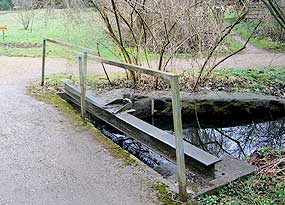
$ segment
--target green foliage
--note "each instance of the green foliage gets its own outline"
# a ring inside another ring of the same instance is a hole
[[[227,20],[233,20],[237,18],[238,16],[238,12],[236,10],[232,9],[233,10],[227,10],[224,15],[224,19]]]
[[[277,82],[284,83],[285,81],[285,76],[284,67],[267,67],[263,68],[259,68],[251,69],[253,68],[243,69],[238,68],[215,70],[214,75],[214,76],[218,76],[222,78],[228,79],[232,77],[235,78],[239,78],[243,80],[252,81],[262,85],[263,84]]]
[[[214,71],[211,81],[215,82],[214,89],[219,86],[226,87],[228,91],[251,92],[260,93],[279,96],[284,96],[285,91],[284,89],[285,75],[284,71],[285,67],[266,67],[264,68],[258,68],[254,69],[250,68],[246,69],[242,69],[238,68],[234,69],[218,69]]]
[[[285,184],[283,181],[277,180],[273,178],[261,177],[254,176],[248,179],[236,181],[230,184],[223,188],[217,193],[214,195],[209,195],[201,197],[198,200],[200,205],[214,205],[218,204],[231,205],[246,205],[250,204],[261,205],[270,205],[274,204],[279,205],[284,205],[285,199]]]
[[[262,156],[266,156],[269,152],[273,150],[272,147],[265,147],[257,151],[258,155]]]
[[[7,10],[11,9],[11,1],[9,0],[0,0],[0,11],[3,10]]]
[[[285,51],[285,42],[282,43],[274,41],[268,37],[264,36],[261,35],[257,33],[253,37],[250,41],[252,44],[259,48],[267,49],[271,49],[279,51]],[[255,25],[255,23],[253,22],[241,22],[241,23],[237,25],[235,31],[245,39],[249,38],[252,32]],[[262,27],[262,24],[261,25]]]
[[[242,48],[244,46],[233,38],[234,37],[228,36],[225,40],[226,42],[226,46],[227,44],[225,51],[222,53],[227,54],[229,54],[234,52]]]
[[[281,165],[280,169],[271,169],[269,172],[265,166],[264,168],[264,163],[268,164],[271,166],[275,166],[275,163],[280,160],[284,159],[284,150],[275,150],[268,147],[261,150],[257,151],[258,158],[252,158],[252,160],[257,167],[258,171],[256,174],[246,179],[241,179],[233,182],[222,188],[216,193],[212,195],[201,196],[198,200],[200,205],[214,205],[218,204],[225,205],[246,205],[250,204],[257,205],[285,205],[285,186],[284,175],[279,171],[283,166]],[[263,160],[261,164],[259,160]]]

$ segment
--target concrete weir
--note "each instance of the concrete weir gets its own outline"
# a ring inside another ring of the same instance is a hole
[[[143,121],[131,114],[136,111],[132,108],[128,108],[127,104],[122,104],[123,96],[120,98],[115,97],[107,102],[106,100],[87,91],[86,100],[86,109],[89,114],[103,121],[130,137],[138,141],[170,161],[175,164],[175,136]],[[207,179],[203,186],[200,186],[198,191],[194,194],[203,194],[208,193],[232,181],[250,174],[254,172],[256,168],[244,161],[231,158],[218,158],[187,142],[184,142],[184,149],[186,168],[194,172],[199,173],[198,176],[204,175]],[[80,89],[67,80],[64,80],[63,98],[80,107]],[[191,189],[191,183],[188,187]]]

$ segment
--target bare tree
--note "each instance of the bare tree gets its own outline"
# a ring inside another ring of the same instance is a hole
[[[125,62],[142,65],[145,60],[148,65],[153,67],[153,63],[150,65],[150,55],[155,55],[157,59],[155,66],[158,70],[166,70],[167,66],[175,56],[181,54],[190,55],[194,58],[206,55],[216,42],[223,30],[223,16],[222,9],[217,2],[203,0],[194,2],[186,0],[167,0],[163,1],[157,0],[97,0],[91,0],[87,2],[82,0],[75,1],[65,1],[69,8],[76,9],[87,9],[94,11],[94,22],[98,21],[98,12],[105,25],[106,32],[116,45],[122,58]],[[135,80],[139,76],[132,75]]]
[[[27,30],[30,28],[32,31],[32,27],[35,15],[34,9],[35,9],[34,1],[32,0],[12,0],[13,5],[17,8],[18,19],[19,21],[22,25],[25,30]]]
[[[83,11],[88,12],[88,15],[94,17],[90,22],[94,27],[98,22],[98,13],[105,26],[106,32],[115,44],[121,57],[125,62],[139,65],[143,64],[156,69],[166,71],[168,66],[177,55],[181,54],[185,55],[193,61],[199,62],[199,69],[198,76],[193,76],[196,81],[194,84],[194,91],[208,79],[214,69],[218,67],[222,62],[245,49],[249,39],[245,43],[242,48],[229,54],[217,62],[216,60],[220,51],[226,47],[227,41],[236,25],[242,21],[247,13],[247,9],[248,1],[242,1],[239,14],[237,20],[229,25],[224,22],[223,7],[218,1],[211,1],[203,0],[194,2],[186,0],[103,0],[77,0],[69,1],[65,0],[66,4],[70,9],[70,16]],[[140,73],[131,73],[132,78],[136,83],[140,78]],[[157,60],[153,61],[149,60],[151,55],[155,55]],[[77,8],[79,12],[74,12]],[[157,86],[158,79],[155,80]],[[190,62],[188,67],[191,68]]]
[[[268,9],[269,10],[271,14],[278,23],[284,30],[285,28],[285,20],[284,9],[281,8],[281,5],[279,1],[279,4],[277,0],[262,0],[262,1]]]

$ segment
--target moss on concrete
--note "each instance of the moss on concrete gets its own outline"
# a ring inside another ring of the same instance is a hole
[[[33,97],[34,97],[40,101],[44,102],[53,106],[58,110],[66,114],[70,118],[72,123],[76,126],[79,126],[87,130],[93,134],[97,142],[98,142],[107,150],[108,150],[111,156],[124,160],[125,165],[129,165],[136,166],[139,161],[131,155],[102,134],[99,130],[95,128],[93,124],[88,121],[83,121],[78,112],[74,110],[74,109],[71,105],[56,94],[56,90],[49,88],[43,88],[39,86],[40,82],[35,82],[28,86],[28,94]]]
[[[189,201],[184,203],[178,200],[179,198],[178,194],[171,192],[165,184],[161,183],[156,183],[151,187],[158,192],[158,198],[161,203],[165,205],[190,205],[197,204],[193,201]]]

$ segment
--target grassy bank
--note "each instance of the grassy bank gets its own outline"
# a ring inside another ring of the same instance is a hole
[[[272,95],[285,98],[285,67],[267,67],[263,68],[250,68],[246,69],[242,68],[228,69],[218,69],[214,71],[210,79],[203,84],[202,84],[200,88],[206,88],[215,91],[237,92],[248,93],[255,93],[268,95]],[[124,72],[117,73],[111,73],[109,76],[112,82],[111,86],[104,75],[95,75],[87,76],[87,86],[100,92],[107,90],[123,88],[133,88],[134,86],[132,79],[127,79]],[[78,84],[79,83],[79,79],[78,75],[66,74],[57,74],[50,76],[48,76],[46,82],[48,87],[60,86],[61,84],[60,80],[65,78],[73,81]],[[195,82],[192,72],[182,72],[180,80],[180,87],[182,91],[193,92],[193,86]],[[147,76],[143,76],[141,81],[137,84],[136,88],[147,92],[156,88],[152,77]],[[167,81],[159,80],[157,88],[160,90],[170,90],[170,86]]]

